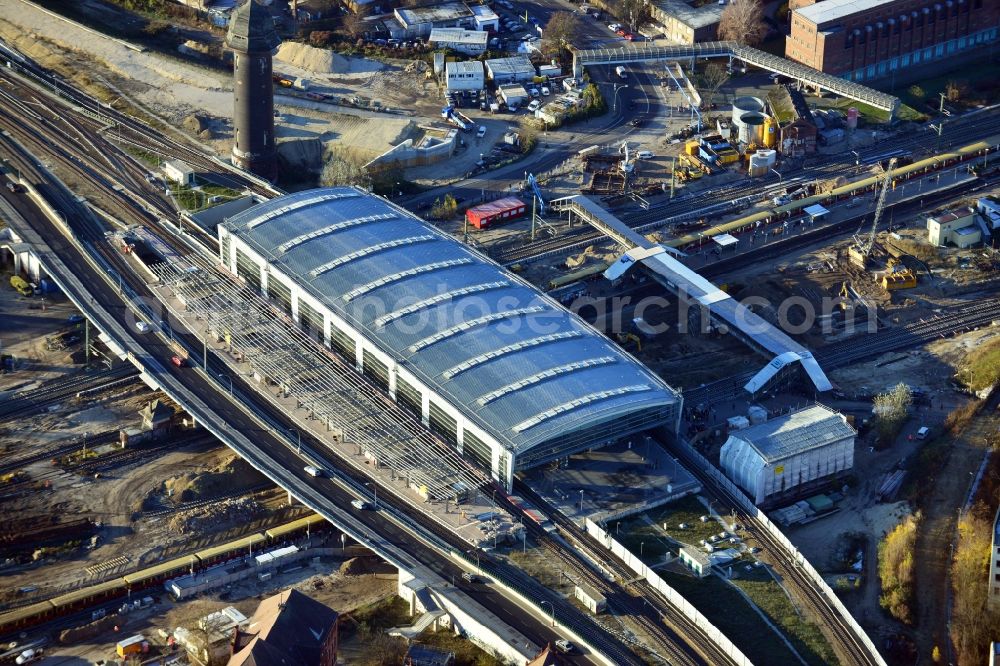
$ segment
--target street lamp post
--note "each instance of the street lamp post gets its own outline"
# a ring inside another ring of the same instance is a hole
[[[781,185],[782,181],[782,174],[775,169],[773,168],[770,170],[777,175],[779,179],[779,185]]]
[[[218,376],[219,380],[225,379],[229,381],[230,396],[232,399],[234,393],[233,388],[233,382],[230,376],[219,373]]]
[[[371,486],[373,490],[373,504],[376,511],[378,507],[377,504],[377,484],[374,482],[366,482],[365,485],[367,486]]]
[[[850,152],[855,156],[856,173],[860,173],[860,158],[859,153],[853,150]]]
[[[618,94],[620,90],[628,88],[628,84],[614,84],[613,105],[612,112],[615,113],[617,108],[617,104]]]
[[[301,455],[301,433],[298,429],[292,428],[288,428],[289,433],[295,433],[297,440],[297,453]]]
[[[543,600],[540,602],[540,606],[546,604],[550,605],[551,615],[551,626],[555,628],[554,610],[554,606],[549,600]]]

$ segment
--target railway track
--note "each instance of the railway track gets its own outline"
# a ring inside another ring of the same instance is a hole
[[[647,631],[658,628],[657,619],[673,628],[697,653],[699,659],[712,666],[734,663],[732,659],[683,614],[661,599],[656,590],[643,579],[637,579],[633,571],[615,557],[608,555],[607,551],[583,530],[521,481],[515,481],[515,491],[537,506],[558,526],[561,534],[566,537],[589,558],[607,568],[627,592],[623,595],[621,589],[609,584],[608,579],[587,567],[577,572],[585,583],[603,593],[612,607],[617,605],[620,613],[644,618],[643,627]],[[526,526],[530,524],[533,538],[549,548],[562,560],[566,559],[565,548],[527,516],[522,516]],[[674,654],[674,658],[685,658],[685,663],[690,662],[691,654],[686,657]],[[650,611],[656,614],[656,621],[648,617]],[[521,511],[516,505],[511,504],[514,510]]]
[[[948,308],[931,318],[896,328],[886,329],[870,334],[863,334],[836,344],[816,353],[817,361],[827,370],[845,366],[880,354],[903,349],[910,349],[937,339],[981,327],[1000,319],[1000,298],[967,305],[958,305]],[[684,392],[685,402],[693,405],[718,403],[744,397],[743,387],[755,373],[750,371],[719,380]]]
[[[60,402],[73,398],[79,393],[85,391],[98,391],[106,387],[129,381],[138,377],[138,371],[130,365],[122,365],[113,369],[44,383],[36,389],[18,392],[0,404],[0,419],[8,421],[34,414]]]
[[[725,184],[706,193],[661,203],[643,211],[629,212],[619,215],[624,223],[642,233],[673,224],[703,217],[711,218],[744,207],[733,202],[745,197],[764,197],[762,190],[780,189],[782,180],[769,175],[755,180]],[[554,238],[549,238],[514,247],[499,247],[490,252],[491,257],[505,265],[544,258],[555,254],[579,250],[596,240],[604,238],[602,234],[588,227],[581,227]],[[972,117],[960,117],[948,124],[948,145],[956,145],[1000,132],[1000,111],[992,111]],[[933,137],[916,134],[902,137],[888,137],[859,152],[861,163],[869,164],[889,148],[911,152],[935,150]],[[817,159],[806,171],[809,180],[828,177],[849,167],[840,156],[826,156]],[[784,173],[784,178],[795,177],[802,171],[798,169]]]
[[[861,666],[885,666],[878,654],[873,655],[824,594],[801,569],[784,547],[771,534],[762,522],[742,509],[742,503],[716,482],[714,478],[701,469],[702,462],[695,459],[682,447],[671,447],[667,452],[680,458],[687,468],[701,483],[704,489],[710,489],[722,506],[717,510],[720,515],[735,514],[737,522],[744,524],[749,537],[758,542],[773,567],[781,576],[784,584],[793,589],[793,597],[799,600],[820,622],[820,626],[831,642],[842,663]],[[659,443],[667,449],[667,444]]]

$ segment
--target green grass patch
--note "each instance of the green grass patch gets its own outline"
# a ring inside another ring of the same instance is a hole
[[[778,638],[770,626],[752,609],[744,598],[726,582],[714,575],[702,579],[671,572],[658,572],[662,578],[696,608],[721,631],[755,664],[786,664],[790,666],[800,663],[783,641]]]
[[[978,392],[1000,381],[1000,338],[995,338],[971,350],[958,374],[959,378],[970,390]]]
[[[616,523],[609,524],[608,531],[612,535],[635,555],[640,555],[647,564],[654,564],[660,561],[667,552],[678,550],[673,541],[697,546],[699,542],[723,531],[723,526],[714,519],[702,524],[700,517],[709,513],[706,507],[694,496],[687,496],[681,499],[638,516]],[[680,524],[686,524],[685,528],[680,528]]]
[[[427,630],[418,636],[415,642],[453,653],[455,657],[455,666],[502,666],[506,663],[499,660],[484,651],[468,640],[457,636],[446,628],[438,631]]]
[[[850,107],[855,107],[858,111],[860,116],[866,120],[869,124],[884,124],[889,122],[889,112],[882,110],[861,102],[845,98],[840,98],[832,101],[829,107],[838,109],[842,111],[846,114],[846,110]]]
[[[213,196],[221,196],[229,198],[237,198],[243,195],[241,191],[231,188],[214,184],[203,184],[200,188],[206,195]]]
[[[930,111],[929,103],[936,110],[940,102],[939,94],[945,92],[949,82],[953,81],[964,86],[965,91],[958,103],[986,105],[1000,101],[1000,64],[985,62],[969,63],[960,70],[921,80],[916,84],[895,90],[891,93],[898,95],[903,102],[920,110],[916,112]],[[950,107],[955,105],[950,102],[946,102]]]
[[[171,185],[171,191],[178,204],[186,210],[191,211],[195,211],[200,210],[206,206],[207,202],[207,196],[203,192],[185,186]]]
[[[158,155],[156,154],[131,145],[127,144],[123,146],[124,151],[144,164],[149,167],[155,168],[159,167],[161,161]]]
[[[732,582],[743,590],[774,624],[780,627],[795,648],[810,665],[820,666],[838,663],[835,653],[818,626],[799,615],[781,587],[769,575],[765,581],[756,575],[751,577],[737,579]],[[765,663],[793,663],[789,662],[762,662]]]

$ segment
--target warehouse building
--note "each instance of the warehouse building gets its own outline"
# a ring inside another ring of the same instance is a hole
[[[404,31],[407,38],[426,38],[434,28],[472,27],[474,23],[474,14],[463,2],[445,2],[440,4],[406,8],[401,7],[394,9],[394,16]]]
[[[480,61],[446,62],[446,78],[448,90],[482,90],[485,86],[483,65]]]
[[[785,57],[823,72],[857,82],[893,78],[900,82],[921,75],[940,64],[942,70],[953,66],[957,58],[981,53],[997,41],[1000,18],[1000,3],[993,0],[825,0],[792,11],[790,35],[786,38]]]
[[[759,505],[769,501],[787,498],[803,490],[815,487],[830,477],[853,467],[855,431],[847,422],[846,417],[825,406],[818,404],[730,434],[720,453],[720,465],[729,478],[744,490]]]
[[[482,31],[459,28],[435,28],[431,31],[428,43],[432,48],[445,48],[472,56],[480,55],[486,51],[489,34]],[[481,69],[483,64],[476,62]]]
[[[513,83],[524,83],[533,81],[536,71],[528,56],[522,55],[502,58],[490,59],[485,61],[486,69],[488,78],[498,85]]]
[[[928,243],[934,246],[944,246],[950,243],[960,248],[967,248],[981,241],[982,235],[974,209],[966,208],[959,208],[938,214],[927,219]]]
[[[476,465],[510,488],[514,471],[537,466],[580,451],[597,448],[655,428],[678,431],[681,400],[679,394],[625,352],[529,284],[405,210],[359,188],[341,187],[300,192],[273,199],[232,217],[219,227],[221,262],[313,336],[332,349]]]

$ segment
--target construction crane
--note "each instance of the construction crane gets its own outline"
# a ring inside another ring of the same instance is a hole
[[[862,268],[867,268],[867,264],[876,243],[876,233],[880,217],[884,207],[886,197],[891,181],[892,172],[898,159],[893,156],[886,167],[873,218],[871,230],[867,237],[855,237],[855,242],[849,249],[849,257],[851,262]]]

